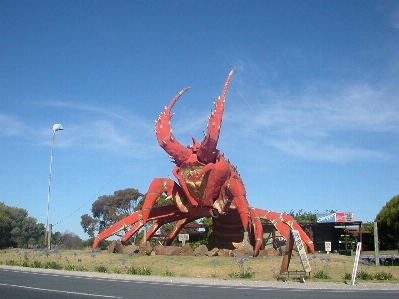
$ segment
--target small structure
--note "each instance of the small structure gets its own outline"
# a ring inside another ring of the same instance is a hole
[[[311,268],[306,253],[305,248],[303,244],[298,231],[296,230],[290,230],[290,234],[288,236],[287,244],[280,271],[280,275],[285,275],[289,278],[290,275],[300,275],[300,281],[304,283],[304,278],[307,274],[310,278]],[[289,266],[292,255],[293,247],[294,249],[294,243],[298,252],[303,269],[303,271],[294,270],[292,271],[289,270]]]

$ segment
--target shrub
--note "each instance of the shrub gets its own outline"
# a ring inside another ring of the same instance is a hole
[[[35,268],[42,268],[43,266],[43,265],[40,261],[36,260],[34,260],[30,266],[30,267]]]
[[[364,271],[360,271],[357,273],[357,277],[360,279],[365,280],[373,280],[373,275],[371,273]]]
[[[69,264],[65,266],[64,269],[64,270],[71,271],[75,271],[75,266],[73,264]]]
[[[330,276],[327,274],[328,273],[322,270],[318,270],[320,271],[315,272],[313,276],[315,277],[313,278],[324,279],[330,279]]]
[[[252,273],[248,271],[236,271],[229,274],[230,279],[231,278],[251,278],[253,277],[253,273]]]
[[[108,271],[108,270],[105,266],[101,265],[96,265],[98,266],[95,266],[94,270],[97,272],[103,273],[107,273]]]
[[[152,274],[152,270],[149,268],[144,267],[142,268],[136,268],[133,266],[131,266],[127,271],[126,273],[128,274],[137,275],[150,275]]]
[[[15,266],[19,264],[13,260],[7,260],[9,259],[5,260],[5,265],[11,266]]]
[[[351,280],[352,279],[352,275],[353,274],[349,273],[346,272],[343,277],[344,280]]]
[[[163,276],[168,276],[171,277],[176,275],[171,271],[167,269],[166,269],[164,273],[163,272]]]
[[[47,269],[51,269],[60,270],[64,268],[59,264],[57,262],[51,261],[46,262],[43,266],[43,268]]]
[[[374,274],[374,279],[379,280],[393,280],[394,278],[392,274],[390,273],[385,272],[381,271]]]
[[[243,264],[249,259],[247,258],[234,258],[233,260],[235,261],[239,268],[239,271],[235,271],[229,274],[229,277],[232,278],[251,278],[255,275],[254,274],[252,271],[251,273],[251,267],[247,267],[245,270]]]

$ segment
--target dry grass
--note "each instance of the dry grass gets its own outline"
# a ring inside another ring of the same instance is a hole
[[[86,250],[66,250],[54,251],[11,249],[7,249],[0,252],[0,264],[44,268],[57,268],[74,271],[118,273],[132,273],[132,269],[138,270],[139,274],[163,276],[173,276],[230,279],[233,273],[251,273],[248,279],[262,281],[274,280],[280,277],[279,273],[282,261],[282,256],[274,256],[240,259],[229,257],[160,256],[147,256],[123,254],[112,254],[107,252]],[[314,255],[308,255],[312,269],[311,281],[340,282],[351,279],[344,275],[351,275],[355,257],[332,254],[318,253]],[[392,282],[397,282],[399,275],[398,257],[395,266],[388,265],[377,267],[373,264],[364,264],[359,262],[358,270],[363,274],[370,274],[369,279],[377,273],[382,273],[379,280],[373,281],[382,281],[381,276],[393,277]],[[298,257],[292,257],[289,270],[303,270]],[[315,278],[316,273],[324,274],[329,277]],[[391,255],[395,252],[383,252],[384,255]],[[366,252],[362,256],[374,254],[371,252]],[[365,279],[369,275],[364,275]],[[358,275],[357,280],[361,279]]]

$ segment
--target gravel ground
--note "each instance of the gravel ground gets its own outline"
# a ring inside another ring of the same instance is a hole
[[[125,280],[144,281],[165,283],[186,284],[198,284],[224,286],[247,286],[256,287],[279,288],[312,289],[329,289],[352,290],[399,290],[399,283],[382,283],[358,281],[355,285],[351,285],[351,282],[346,283],[318,282],[314,282],[310,280],[306,280],[304,284],[296,281],[288,281],[284,282],[280,281],[257,281],[240,279],[242,280],[230,280],[207,278],[168,277],[158,276],[145,276],[121,274],[112,274],[92,272],[77,272],[61,270],[57,270],[33,268],[28,268],[16,266],[10,266],[0,265],[0,268],[11,270],[20,270],[28,272],[63,274],[73,276],[78,276],[102,278],[121,280]]]

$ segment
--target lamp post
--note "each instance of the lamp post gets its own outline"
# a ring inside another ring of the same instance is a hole
[[[45,234],[44,243],[44,247],[46,248],[50,248],[50,244],[51,244],[50,240],[51,234],[49,234],[49,212],[50,200],[51,180],[52,168],[53,150],[54,144],[55,134],[58,130],[62,130],[64,129],[62,125],[60,124],[54,124],[53,127],[53,134],[51,147],[50,162],[49,178],[48,183],[48,192],[47,205]]]

